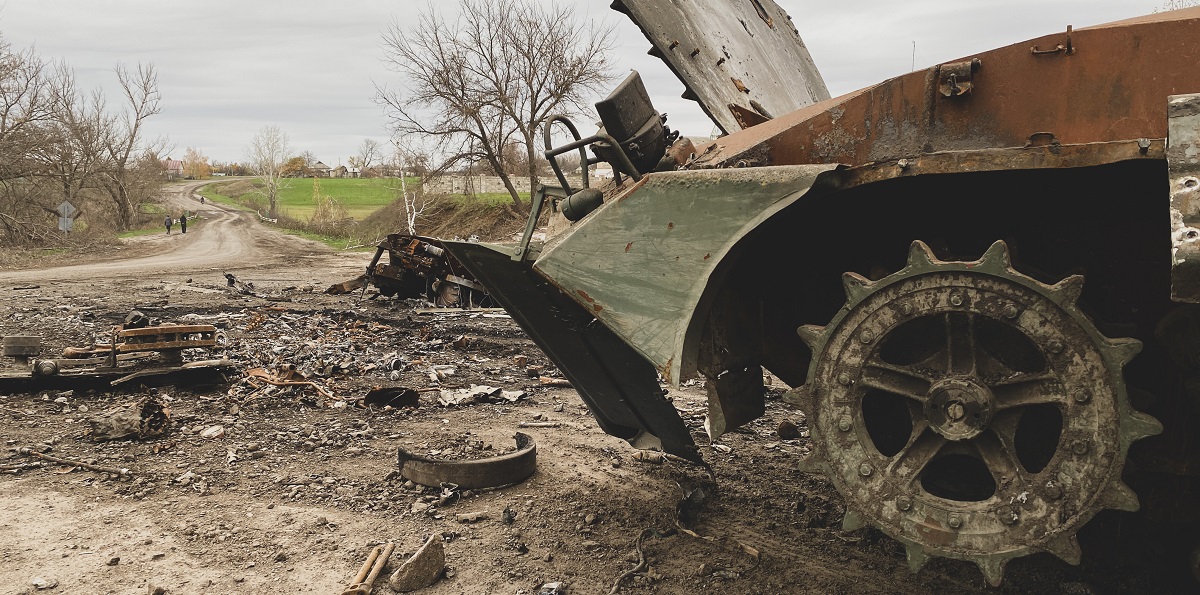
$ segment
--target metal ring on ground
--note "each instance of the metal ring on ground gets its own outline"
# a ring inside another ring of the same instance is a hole
[[[455,484],[464,489],[478,489],[519,483],[529,477],[536,469],[536,446],[532,437],[519,431],[514,435],[517,451],[495,457],[462,461],[451,461],[431,459],[412,454],[401,447],[398,451],[398,468],[404,478],[419,484],[434,487],[447,483]]]

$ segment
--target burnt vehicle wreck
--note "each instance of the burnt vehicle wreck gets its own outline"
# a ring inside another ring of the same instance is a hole
[[[396,233],[389,235],[377,245],[376,253],[368,265],[365,274],[350,280],[331,286],[325,293],[346,294],[373,285],[378,289],[379,295],[412,299],[425,299],[439,307],[458,307],[467,308],[491,305],[487,290],[442,246],[442,242],[434,238]],[[386,253],[388,259],[381,263]]]
[[[712,439],[763,414],[765,368],[792,388],[785,397],[807,415],[814,453],[798,464],[827,476],[846,500],[845,529],[873,525],[903,544],[914,572],[934,556],[972,561],[995,586],[1013,558],[1045,551],[1075,565],[1082,559],[1076,532],[1103,510],[1142,511],[1138,519],[1167,526],[1174,552],[1196,572],[1200,489],[1200,334],[1200,38],[1200,9],[1183,10],[1049,35],[916,71],[831,100],[787,16],[769,0],[658,8],[643,0],[618,0],[612,7],[631,16],[726,135],[695,147],[669,133],[634,75],[598,106],[602,132],[584,139],[565,121],[577,141],[546,150],[547,158],[578,150],[585,163],[609,161],[620,175],[604,189],[558,175],[560,187],[536,191],[529,228],[517,247],[445,241],[445,247],[489,289],[578,389],[606,433],[699,462],[692,436],[658,385],[704,376],[709,399],[706,429]],[[531,242],[533,225],[544,208],[553,210],[562,230],[544,243]],[[755,68],[763,81],[791,81],[779,88],[746,82]]]

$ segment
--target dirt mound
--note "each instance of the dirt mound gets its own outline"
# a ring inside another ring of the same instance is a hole
[[[245,179],[241,179],[225,182],[212,184],[212,189],[219,194],[233,198],[237,198],[249,193],[258,191],[258,187],[253,180]]]
[[[524,215],[518,217],[507,205],[496,205],[473,202],[462,202],[448,199],[434,206],[417,221],[416,230],[419,235],[448,239],[476,236],[483,241],[511,241],[513,235],[523,231],[526,220]],[[360,228],[377,231],[379,235],[405,231],[405,216],[402,203],[395,202],[380,209],[359,224]]]

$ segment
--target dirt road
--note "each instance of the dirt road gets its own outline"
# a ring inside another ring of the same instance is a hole
[[[103,279],[135,277],[141,279],[165,276],[174,277],[200,271],[239,271],[282,267],[303,270],[306,263],[321,267],[354,258],[339,255],[320,243],[279,232],[260,224],[256,214],[209,202],[201,203],[194,191],[205,182],[178,182],[165,187],[164,197],[175,219],[186,210],[192,213],[188,233],[184,234],[177,223],[168,236],[165,232],[129,239],[130,251],[145,255],[129,258],[121,251],[89,258],[87,263],[44,269],[0,272],[0,283],[52,282],[57,283],[91,283]]]

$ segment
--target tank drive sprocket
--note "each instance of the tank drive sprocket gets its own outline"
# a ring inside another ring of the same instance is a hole
[[[905,268],[876,282],[850,272],[843,276],[848,301],[826,327],[805,326],[797,330],[813,352],[807,383],[791,396],[808,415],[814,450],[800,468],[826,474],[846,500],[845,530],[872,524],[905,545],[910,567],[917,572],[931,556],[974,561],[991,585],[999,585],[1009,559],[1046,551],[1076,565],[1081,555],[1075,532],[1102,509],[1137,510],[1138,498],[1120,478],[1131,442],[1161,432],[1159,421],[1130,407],[1122,369],[1141,349],[1140,341],[1105,337],[1077,306],[1084,278],[1072,275],[1051,287],[1013,270],[1007,245],[997,241],[977,262],[939,262],[923,242],[913,242]]]

